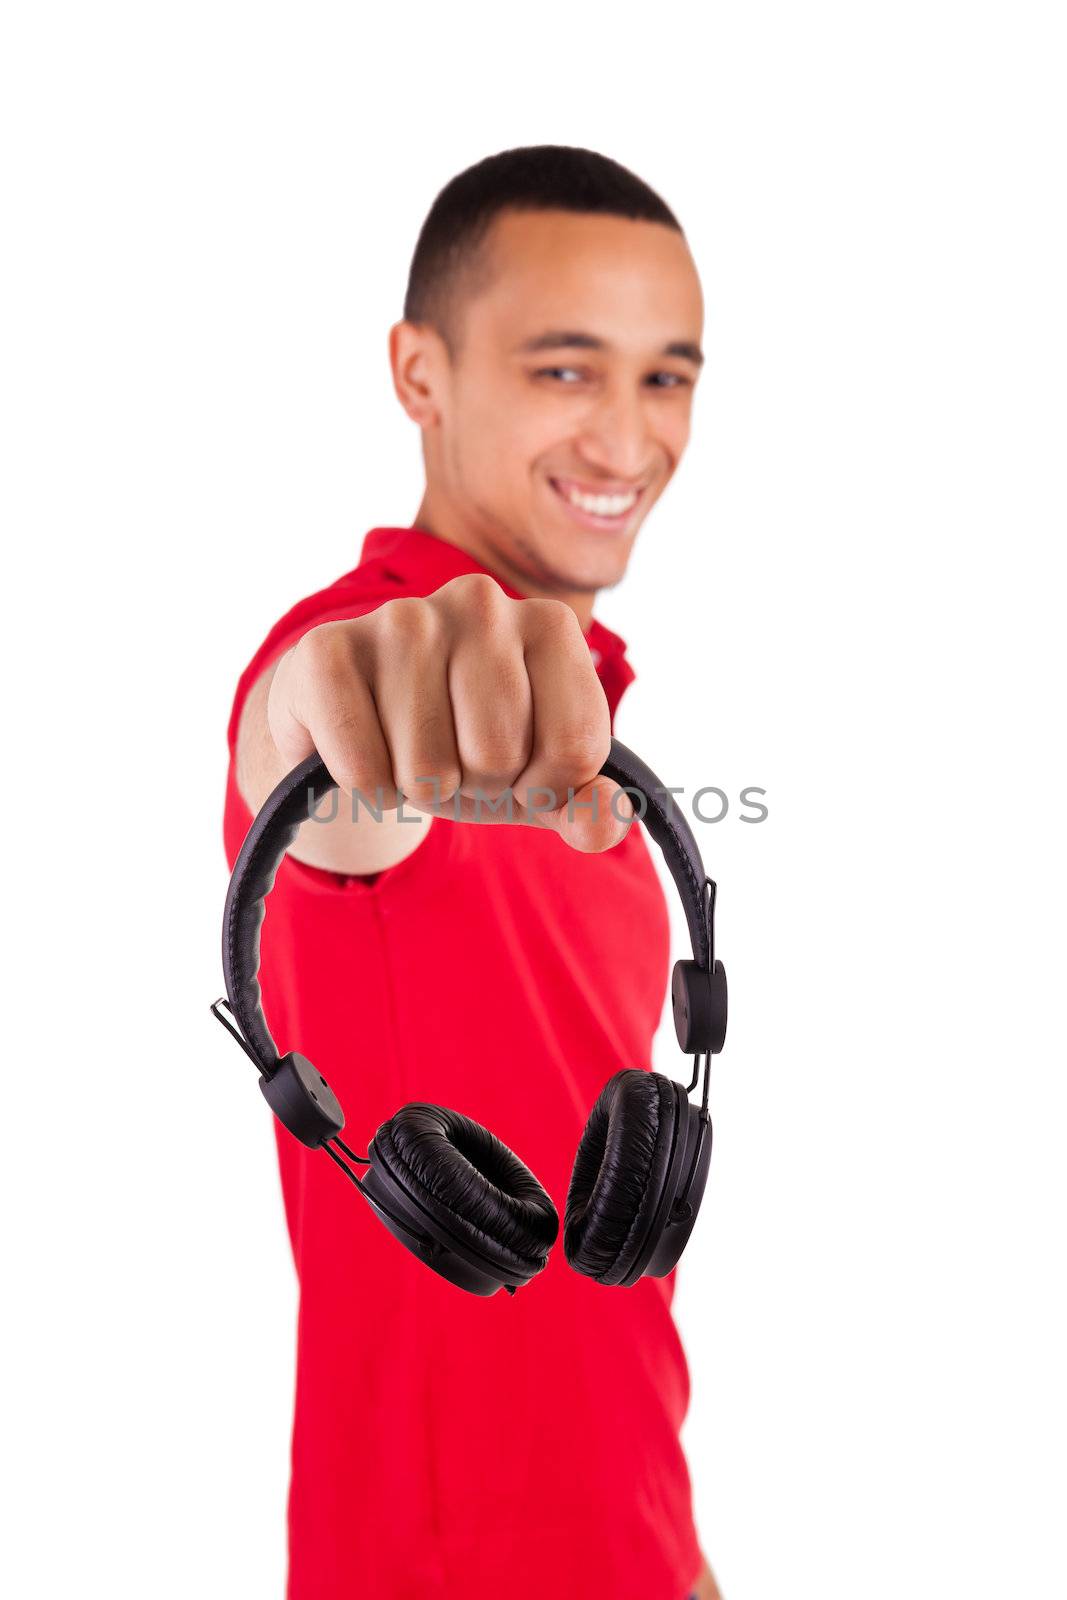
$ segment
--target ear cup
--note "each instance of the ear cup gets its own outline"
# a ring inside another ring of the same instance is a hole
[[[677,1102],[672,1081],[657,1072],[623,1068],[608,1081],[593,1107],[576,1154],[565,1206],[564,1251],[571,1268],[605,1285],[621,1284],[641,1252],[661,1196],[673,1149]]]
[[[481,1124],[457,1112],[428,1103],[416,1102],[405,1106],[377,1129],[371,1150],[399,1183],[448,1233],[502,1267],[529,1276],[544,1269],[560,1226],[554,1202],[534,1175],[505,1144]]]

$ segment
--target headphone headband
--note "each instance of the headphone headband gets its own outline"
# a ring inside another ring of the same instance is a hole
[[[269,1079],[280,1059],[263,1013],[259,973],[260,932],[265,913],[265,902],[287,849],[319,800],[337,786],[318,754],[311,755],[281,780],[255,817],[235,862],[226,899],[223,928],[223,968],[230,1009],[262,1073]],[[707,878],[695,840],[685,816],[659,778],[630,750],[614,738],[601,772],[629,792],[641,821],[661,850],[682,900],[695,960],[677,963],[672,990],[676,1027],[683,1049],[713,1052],[721,1051],[726,1025],[725,977],[714,958],[713,925],[715,885]]]

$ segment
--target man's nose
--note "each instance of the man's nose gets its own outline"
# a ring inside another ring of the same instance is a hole
[[[637,482],[648,469],[654,449],[653,435],[640,396],[623,394],[617,391],[603,397],[587,416],[577,441],[579,450],[586,460],[606,475]]]

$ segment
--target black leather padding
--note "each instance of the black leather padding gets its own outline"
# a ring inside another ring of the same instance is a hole
[[[269,1077],[278,1062],[278,1052],[263,1014],[258,976],[261,927],[265,912],[265,903],[283,856],[312,809],[336,784],[318,755],[313,754],[288,774],[267,799],[249,829],[234,866],[225,904],[222,947],[224,977],[228,1000],[241,1032]],[[645,799],[643,823],[662,851],[683,903],[695,958],[706,968],[709,964],[709,944],[703,891],[705,874],[696,842],[681,809],[653,772],[627,747],[613,739],[602,773],[624,787],[634,790]]]
[[[258,976],[260,960],[260,932],[265,913],[265,903],[283,857],[312,808],[337,785],[319,757],[315,753],[291,771],[273,790],[252,822],[235,861],[224,908],[222,947],[224,980],[230,1006],[242,1033],[268,1077],[278,1063],[278,1052],[263,1014]]]
[[[459,1113],[427,1102],[413,1102],[403,1107],[377,1129],[370,1154],[386,1165],[393,1176],[438,1222],[456,1236],[510,1270],[543,1271],[559,1231],[559,1216],[553,1201],[534,1175],[512,1151],[483,1125]]]
[[[672,1149],[676,1104],[673,1081],[658,1073],[637,1069],[620,1069],[608,1081],[592,1109],[575,1158],[565,1206],[563,1243],[565,1256],[572,1268],[602,1284],[617,1285],[624,1280],[642,1247],[663,1188]]]
[[[626,746],[613,739],[609,756],[601,772],[625,788],[637,790],[648,802],[643,822],[663,854],[683,903],[695,959],[705,968],[709,968],[709,939],[703,891],[706,874],[694,836],[682,810],[652,770]]]

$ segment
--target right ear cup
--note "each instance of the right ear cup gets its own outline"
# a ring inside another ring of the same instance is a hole
[[[396,1236],[437,1272],[476,1294],[493,1294],[501,1285],[514,1289],[543,1271],[560,1227],[555,1204],[535,1176],[505,1144],[481,1124],[457,1112],[423,1101],[406,1105],[379,1127],[367,1153],[371,1164],[360,1185],[387,1225],[399,1210],[403,1227],[390,1226]]]
[[[678,1103],[673,1081],[658,1073],[637,1069],[622,1069],[609,1079],[592,1110],[577,1151],[565,1206],[564,1251],[571,1268],[605,1285],[622,1285],[641,1254],[657,1212],[674,1151]]]

